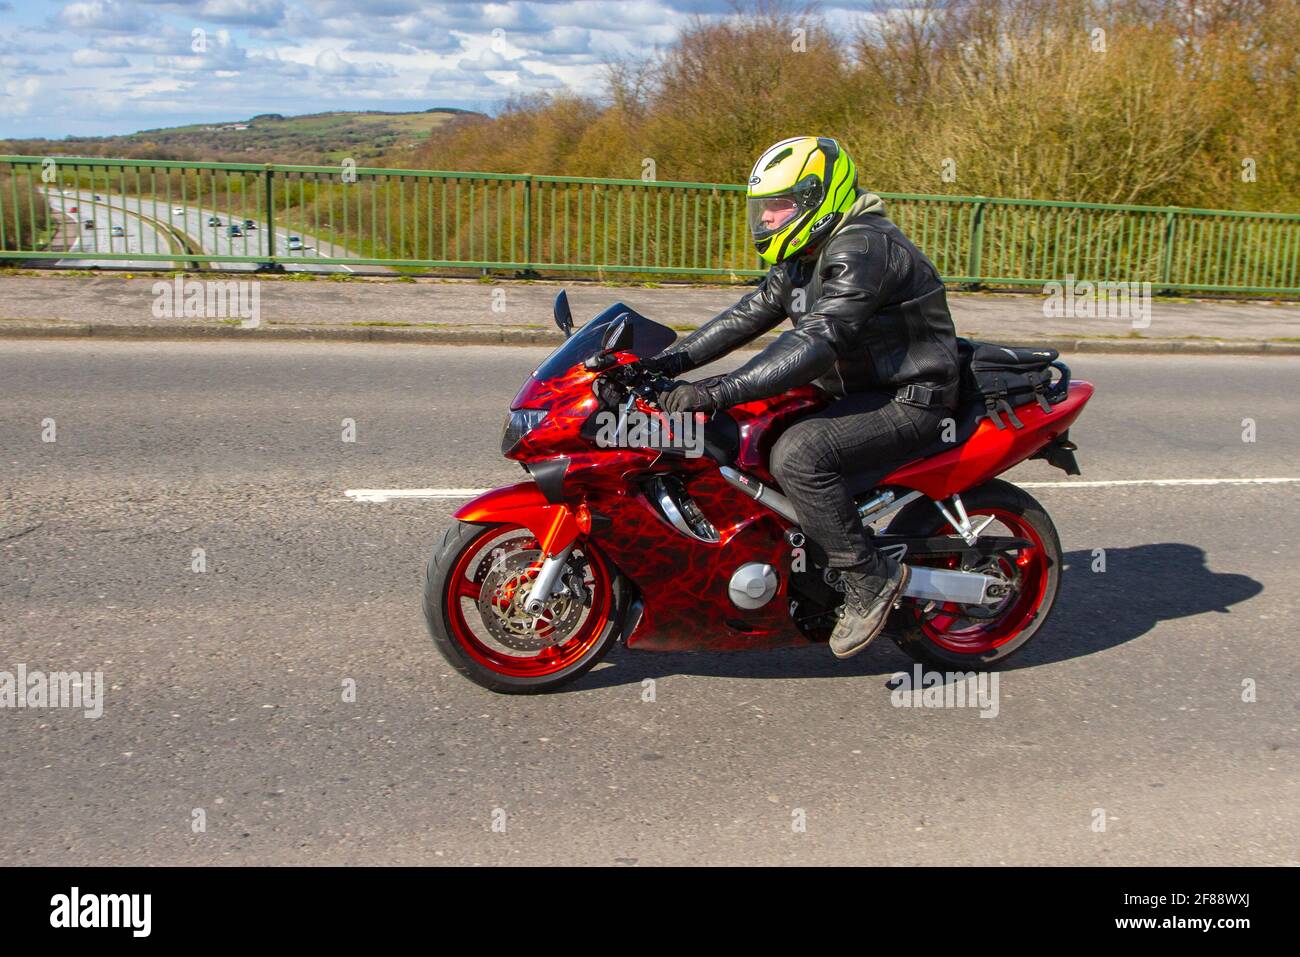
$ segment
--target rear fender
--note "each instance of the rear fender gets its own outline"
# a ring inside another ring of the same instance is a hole
[[[544,554],[551,555],[566,548],[578,538],[582,531],[575,511],[567,505],[554,503],[547,500],[534,481],[527,481],[495,489],[481,495],[462,506],[453,515],[460,521],[479,524],[516,524],[528,529],[537,539]]]
[[[1029,458],[1049,443],[1064,435],[1080,414],[1094,391],[1092,384],[1082,380],[1071,380],[1067,397],[1045,413],[1033,401],[1015,410],[1024,427],[1018,429],[1008,424],[999,430],[989,419],[982,420],[973,436],[963,443],[941,454],[906,464],[883,478],[879,485],[894,485],[916,490],[937,501],[981,484]]]

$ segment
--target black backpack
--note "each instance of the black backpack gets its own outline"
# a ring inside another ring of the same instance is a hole
[[[1008,346],[957,338],[961,371],[960,402],[982,401],[985,408],[983,415],[989,417],[1000,430],[1005,428],[1001,416],[1003,412],[1016,429],[1024,428],[1023,424],[1015,415],[1013,409],[1035,400],[1045,412],[1067,395],[1070,376],[1068,367],[1058,360],[1059,353],[1055,349]],[[1054,379],[1052,369],[1060,373]]]

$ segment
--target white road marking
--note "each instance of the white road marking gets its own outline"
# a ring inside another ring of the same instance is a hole
[[[1101,488],[1131,486],[1199,486],[1232,485],[1300,484],[1300,477],[1266,477],[1262,478],[1191,478],[1071,481],[1021,482],[1012,483],[1024,488]],[[410,489],[351,489],[344,492],[345,497],[359,503],[383,503],[397,499],[468,499],[487,492],[487,488],[414,488]]]
[[[1151,485],[1156,486],[1202,486],[1223,485],[1286,484],[1300,483],[1300,477],[1271,477],[1269,478],[1199,478],[1078,481],[1014,482],[1018,486],[1026,488],[1092,488]]]
[[[396,499],[462,499],[474,497],[489,490],[485,488],[481,489],[426,488],[422,489],[357,489],[345,490],[344,495],[358,503],[381,503]]]

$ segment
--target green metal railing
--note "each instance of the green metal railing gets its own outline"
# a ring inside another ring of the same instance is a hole
[[[746,232],[743,185],[392,169],[0,156],[0,259],[35,262],[131,264],[226,268],[347,268],[363,266],[421,270],[494,270],[535,273],[743,278],[763,274]],[[1300,295],[1300,215],[1290,214],[955,196],[885,193],[889,214],[932,259],[949,283],[1032,287],[1055,281],[1150,282],[1155,290]]]

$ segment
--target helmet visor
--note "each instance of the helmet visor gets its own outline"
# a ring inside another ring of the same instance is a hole
[[[760,197],[749,197],[747,201],[749,227],[754,240],[758,241],[772,235],[791,223],[802,211],[802,205],[792,192]]]

